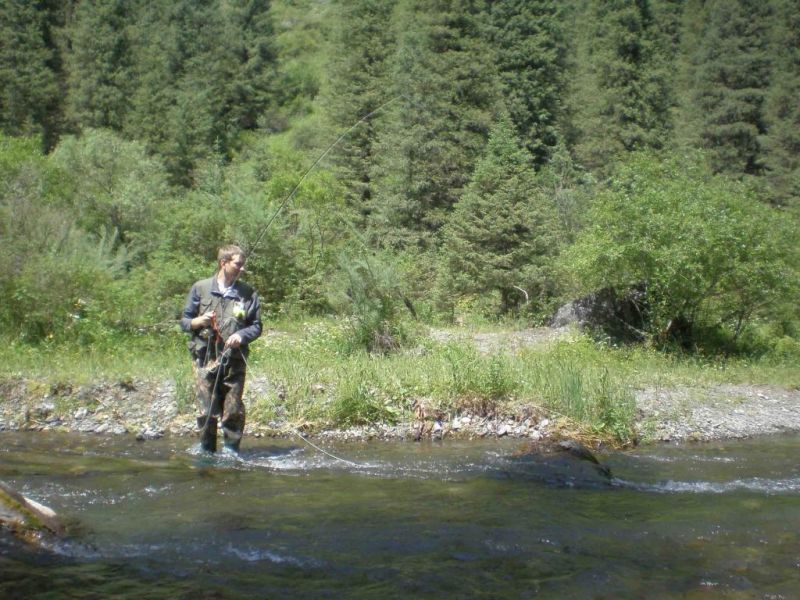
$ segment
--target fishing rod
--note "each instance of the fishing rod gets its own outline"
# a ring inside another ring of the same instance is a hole
[[[339,136],[315,160],[305,171],[286,197],[281,202],[272,214],[247,252],[246,258],[252,257],[269,228],[279,214],[286,206],[309,175],[324,158],[344,139],[359,126],[403,96],[397,95],[384,102],[376,108],[363,116]],[[201,429],[203,432],[209,425],[214,404],[213,400],[214,390],[218,387],[221,368],[215,373],[215,380],[212,388],[212,397],[205,415],[204,423]],[[292,432],[297,435],[305,442],[323,453],[343,462],[357,466],[357,464],[335,456],[314,445],[297,431]],[[219,357],[220,362],[225,357],[226,351],[229,355],[227,347]],[[246,269],[242,268],[236,275],[237,279]]]

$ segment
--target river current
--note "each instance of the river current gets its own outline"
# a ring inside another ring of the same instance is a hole
[[[322,452],[301,441],[244,439],[242,456],[202,456],[191,438],[136,442],[130,437],[1,432],[0,481],[57,511],[69,524],[70,536],[43,553],[0,535],[0,598],[223,598],[800,598],[800,435],[787,435],[732,442],[656,446],[598,456],[612,471],[609,479],[588,463],[559,462],[518,456],[519,441],[321,443]]]

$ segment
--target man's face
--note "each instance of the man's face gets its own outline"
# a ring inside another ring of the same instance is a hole
[[[222,269],[226,280],[231,281],[237,278],[243,269],[245,264],[245,259],[242,255],[236,254],[231,257],[231,259],[222,262]]]

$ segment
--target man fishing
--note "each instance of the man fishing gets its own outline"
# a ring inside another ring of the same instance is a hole
[[[249,344],[261,335],[262,329],[260,304],[257,292],[249,285],[239,281],[246,259],[242,249],[234,244],[220,247],[218,254],[218,269],[214,276],[195,283],[189,292],[181,320],[182,329],[191,334],[189,349],[192,357],[196,391],[196,402],[199,413],[197,420],[203,451],[216,452],[218,423],[222,427],[224,447],[238,453],[245,422],[245,407],[242,399],[244,387]]]

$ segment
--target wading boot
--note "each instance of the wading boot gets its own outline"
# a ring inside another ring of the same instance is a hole
[[[224,447],[228,450],[234,453],[238,454],[242,435],[235,431],[229,429],[223,426],[224,443]]]
[[[217,419],[211,416],[207,417],[197,417],[197,424],[201,434],[201,438],[200,442],[202,450],[213,453],[216,451],[217,441]]]

